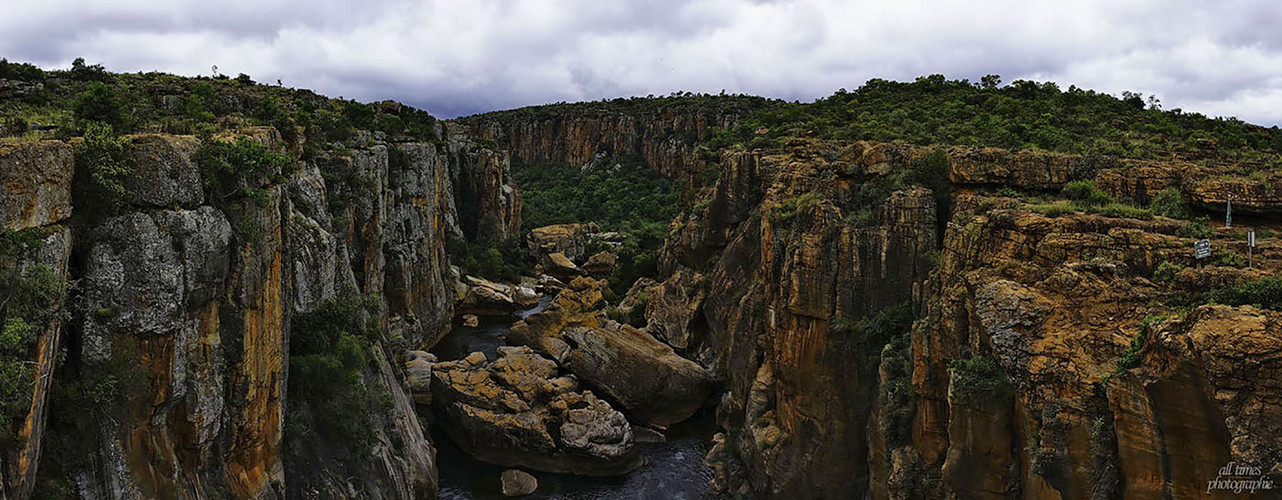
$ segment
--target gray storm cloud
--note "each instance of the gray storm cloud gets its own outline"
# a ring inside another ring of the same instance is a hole
[[[1282,122],[1282,30],[1273,29],[1282,17],[1282,3],[1271,0],[1164,0],[1051,2],[1034,0],[956,1],[719,0],[614,2],[597,0],[382,0],[242,1],[174,0],[163,3],[137,0],[11,2],[0,22],[0,57],[65,68],[75,56],[117,71],[163,71],[188,75],[209,74],[215,64],[223,74],[247,73],[258,79],[363,100],[398,99],[447,117],[532,104],[687,91],[747,93],[807,101],[876,77],[902,80],[933,73],[972,79],[995,72],[1009,81],[1019,78],[1046,80],[1117,94],[1126,89],[1160,96],[1164,106],[1271,125]]]

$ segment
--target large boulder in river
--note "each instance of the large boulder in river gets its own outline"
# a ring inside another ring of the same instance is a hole
[[[504,496],[521,496],[530,494],[536,491],[538,487],[537,479],[533,476],[525,472],[514,469],[505,470],[501,475],[501,491]]]
[[[711,375],[701,365],[682,357],[644,330],[604,319],[599,308],[603,305],[600,289],[603,282],[583,277],[576,279],[554,299],[546,311],[532,315],[514,325],[507,337],[508,342],[527,346],[558,361],[586,383],[626,409],[635,421],[648,425],[668,425],[688,418],[703,406],[714,385]]]
[[[626,474],[642,465],[642,459],[634,442],[631,427],[623,415],[589,391],[581,390],[575,377],[560,375],[556,362],[542,357],[527,347],[499,347],[499,359],[488,363],[482,353],[473,353],[463,360],[437,363],[432,370],[433,411],[448,434],[468,453],[480,460],[508,467],[521,467],[552,472],[599,476]]]
[[[611,322],[607,326],[595,328],[578,327],[564,330],[560,336],[570,346],[569,369],[587,383],[624,407],[634,419],[644,424],[664,426],[685,420],[700,409],[712,391],[714,384],[711,376],[702,366],[678,355],[668,346],[658,341],[646,331],[629,326]]]
[[[583,274],[583,270],[576,265],[572,260],[560,252],[547,255],[544,259],[543,268],[546,273],[556,277],[569,279],[579,275]]]
[[[517,302],[512,296],[514,286],[494,282],[472,276],[466,276],[466,281],[468,289],[458,307],[459,312],[481,315],[494,316],[501,316],[509,314],[518,308]]]
[[[431,403],[431,395],[430,388],[432,368],[438,360],[435,355],[424,351],[408,351],[405,355],[405,369],[407,382],[415,402],[426,405]]]

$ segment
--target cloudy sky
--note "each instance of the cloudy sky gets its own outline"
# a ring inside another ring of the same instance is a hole
[[[747,93],[806,101],[877,78],[904,80],[932,73],[975,80],[986,74],[1057,82],[1117,94],[1126,89],[1159,96],[1164,106],[1271,125],[1282,123],[1282,13],[1282,2],[1271,0],[923,0],[694,0],[690,1],[530,0],[164,0],[9,0],[0,19],[0,56],[53,68],[67,67],[76,56],[118,71],[157,70],[187,75],[246,73],[257,79],[365,101],[394,98],[447,117],[532,104],[685,91]]]

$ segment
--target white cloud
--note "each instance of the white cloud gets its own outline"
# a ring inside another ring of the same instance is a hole
[[[1159,95],[1165,106],[1269,124],[1282,123],[1282,30],[1272,29],[1282,14],[1282,3],[1269,0],[1224,0],[1212,3],[1189,0],[1087,0],[1076,2],[1029,0],[960,1],[816,0],[739,1],[477,0],[372,0],[359,4],[342,0],[169,1],[51,0],[10,4],[0,22],[0,56],[60,67],[79,55],[117,71],[159,70],[191,75],[209,73],[212,64],[227,74],[248,73],[257,79],[365,100],[391,98],[413,103],[445,116],[540,103],[688,90],[715,93],[721,90],[808,100],[876,78],[907,79],[934,72],[971,80],[995,72],[1009,81],[1019,78],[1045,79],[1116,94],[1126,89]]]

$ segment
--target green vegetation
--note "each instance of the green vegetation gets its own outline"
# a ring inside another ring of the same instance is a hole
[[[31,350],[39,335],[56,312],[54,308],[61,302],[66,284],[55,272],[46,266],[37,264],[30,259],[40,251],[45,234],[43,229],[34,228],[27,230],[0,234],[0,448],[6,448],[17,430],[15,426],[30,406],[31,387],[34,382],[32,366],[28,362],[31,358]]]
[[[533,275],[533,269],[526,258],[525,250],[518,238],[511,238],[502,242],[484,241],[469,244],[463,241],[453,242],[451,250],[451,263],[459,266],[465,274],[477,276],[490,280],[517,284],[522,276]]]
[[[99,217],[120,214],[133,200],[134,195],[127,185],[134,171],[134,160],[130,152],[131,144],[129,139],[115,136],[111,125],[98,122],[90,122],[85,127],[84,140],[75,147],[77,187],[83,190],[78,197],[89,210],[83,211]]]
[[[1138,366],[1141,353],[1147,343],[1148,338],[1153,325],[1159,323],[1164,322],[1167,318],[1164,316],[1155,316],[1151,315],[1146,317],[1142,320],[1140,333],[1136,337],[1132,339],[1128,348],[1119,358],[1116,363],[1116,368],[1113,374],[1118,374]]]
[[[1282,277],[1270,277],[1262,278],[1237,285],[1214,290],[1205,294],[1202,301],[1236,306],[1249,305],[1282,312]]]
[[[202,181],[209,196],[215,203],[234,197],[244,196],[253,200],[261,206],[269,204],[262,186],[268,182],[285,182],[281,171],[294,163],[288,154],[273,153],[261,142],[250,137],[241,136],[231,142],[205,137],[192,157],[201,172]]]
[[[1163,283],[1171,282],[1177,273],[1188,267],[1181,263],[1173,261],[1163,261],[1158,266],[1154,272],[1153,277],[1155,281]]]
[[[1175,219],[1187,219],[1192,217],[1192,209],[1184,199],[1180,191],[1174,188],[1170,188],[1160,191],[1155,195],[1150,203],[1149,209],[1152,213]]]
[[[657,255],[663,244],[668,224],[677,214],[680,194],[671,183],[637,161],[623,162],[618,168],[591,167],[587,169],[565,166],[535,165],[513,165],[513,180],[523,197],[523,231],[551,224],[597,222],[604,231],[616,231],[625,235],[623,246],[612,250],[618,257],[616,269],[608,279],[612,290],[621,297],[639,277],[655,277],[657,273]],[[602,246],[587,249],[589,254],[608,249]]]
[[[1277,165],[1276,153],[1282,150],[1282,139],[1274,128],[1255,127],[1234,118],[1213,118],[1176,109],[1163,111],[1155,98],[1146,106],[1141,95],[1126,92],[1120,98],[1074,87],[1062,91],[1054,82],[1015,81],[1003,87],[995,75],[978,82],[946,79],[943,75],[930,75],[906,83],[874,79],[853,91],[840,90],[831,96],[807,104],[767,101],[756,103],[756,111],[716,137],[708,149],[724,147],[770,148],[782,146],[788,138],[801,136],[831,139],[1002,147],[1011,149],[1038,148],[1059,152],[1128,158],[1168,158],[1171,154],[1196,153],[1211,147],[1226,159],[1254,159]]]
[[[9,135],[29,133],[27,123],[40,123],[40,136],[66,138],[81,135],[89,122],[106,122],[118,133],[151,132],[190,134],[211,126],[216,131],[230,131],[249,126],[275,126],[290,146],[299,145],[300,131],[313,139],[304,143],[304,155],[311,158],[331,142],[353,143],[356,129],[384,132],[393,140],[413,140],[438,142],[435,118],[423,111],[393,103],[364,104],[342,99],[329,99],[309,91],[255,83],[249,75],[242,74],[234,79],[224,76],[190,78],[160,73],[110,73],[100,65],[90,65],[77,58],[70,69],[46,71],[31,65],[0,60],[0,78],[22,82],[41,83],[0,102],[0,121]]]
[[[370,362],[370,343],[380,335],[377,318],[381,301],[376,296],[358,297],[349,295],[342,298],[331,299],[312,312],[300,315],[294,319],[290,333],[287,420],[293,423],[288,430],[306,435],[311,433],[351,445],[357,450],[368,450],[373,444],[370,410],[380,408],[374,391],[367,390],[364,373]]]
[[[1119,201],[1098,187],[1094,180],[1079,180],[1067,183],[1061,192],[1062,199],[1047,199],[1028,205],[1028,209],[1050,217],[1056,217],[1067,214],[1082,213],[1101,215],[1107,217],[1145,219],[1151,219],[1154,215],[1149,209],[1136,206],[1128,202]]]
[[[982,398],[999,397],[1009,397],[1014,393],[1003,370],[991,356],[976,356],[968,359],[954,359],[949,362],[948,367],[950,371],[954,376],[950,390],[953,397],[963,401],[976,401]]]

